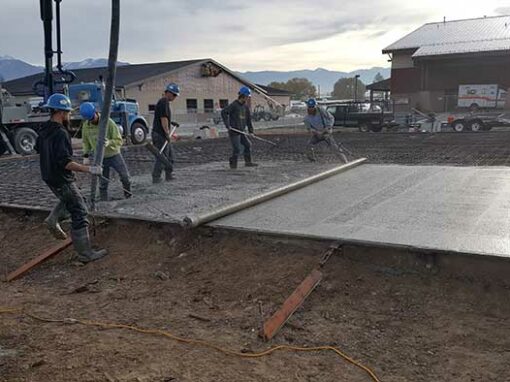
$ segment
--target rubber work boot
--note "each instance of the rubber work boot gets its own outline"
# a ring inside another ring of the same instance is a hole
[[[158,184],[162,182],[162,179],[160,178],[154,178],[153,176],[152,183],[154,184]]]
[[[123,185],[124,191],[124,197],[127,199],[131,198],[133,194],[132,195],[131,188],[131,184],[129,183],[127,183]]]
[[[50,214],[44,221],[44,223],[47,227],[52,236],[59,240],[66,240],[68,235],[64,232],[59,223],[59,213],[54,208]]]
[[[237,167],[238,159],[233,157],[232,156],[229,160],[230,169],[237,169]]]
[[[257,167],[258,165],[258,164],[253,162],[252,159],[251,155],[246,155],[244,156],[245,162],[245,166],[248,167]]]
[[[107,255],[107,251],[103,249],[97,251],[92,249],[89,235],[88,226],[80,229],[71,231],[71,234],[75,250],[77,253],[77,260],[85,264],[93,261],[98,260]]]
[[[165,181],[169,182],[170,181],[174,180],[175,178],[173,174],[174,173],[169,172],[171,173],[165,173]]]

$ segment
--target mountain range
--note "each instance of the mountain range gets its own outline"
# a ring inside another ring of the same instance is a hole
[[[257,71],[239,72],[237,73],[254,83],[266,85],[274,81],[281,82],[285,82],[293,78],[306,78],[316,86],[320,86],[320,90],[322,94],[332,92],[334,84],[338,79],[360,75],[360,79],[363,83],[368,84],[372,83],[378,72],[385,78],[390,77],[390,69],[382,67],[372,67],[374,68],[356,70],[351,72],[333,71],[321,68],[313,70],[283,71]],[[43,72],[44,68],[40,66],[36,66],[10,56],[0,56],[0,81],[6,81]],[[107,65],[107,59],[103,58],[95,59],[89,58],[82,61],[64,63],[64,69],[77,69],[99,67],[103,67]],[[119,65],[129,65],[125,62],[119,62]]]
[[[10,56],[0,56],[0,81],[7,81],[43,72],[44,68],[41,66],[36,66]],[[68,70],[88,68],[101,67],[107,66],[107,59],[102,58],[96,59],[89,58],[82,61],[63,63],[63,67]],[[118,65],[128,65],[128,63],[122,62],[118,62]]]

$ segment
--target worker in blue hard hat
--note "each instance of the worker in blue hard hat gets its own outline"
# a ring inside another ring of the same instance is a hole
[[[259,166],[252,161],[251,143],[245,132],[247,127],[249,134],[254,134],[254,129],[252,124],[250,108],[247,104],[251,94],[250,87],[244,86],[240,88],[238,95],[238,99],[233,102],[222,110],[221,115],[226,128],[227,128],[233,151],[229,160],[230,168],[232,169],[236,169],[238,164],[238,158],[242,151],[244,155],[245,166],[250,167],[254,167]]]
[[[152,141],[154,145],[158,150],[162,150],[161,154],[167,158],[169,163],[173,165],[174,161],[174,155],[171,143],[171,133],[170,126],[178,127],[180,125],[176,122],[172,121],[171,116],[170,102],[174,101],[180,94],[180,88],[176,83],[171,83],[166,86],[163,97],[158,101],[155,107],[152,134]],[[153,183],[158,183],[162,182],[161,175],[164,167],[165,169],[165,180],[169,181],[173,179],[173,167],[169,168],[164,166],[158,158],[156,160],[152,174]]]
[[[111,169],[115,170],[119,175],[123,188],[124,196],[128,198],[132,197],[130,176],[124,159],[121,153],[121,149],[123,144],[123,139],[117,124],[110,118],[107,125],[103,164],[103,172],[99,182],[100,199],[103,201],[108,201],[108,188]],[[96,148],[99,134],[99,126],[100,114],[97,112],[94,104],[89,102],[85,102],[80,105],[80,114],[83,120],[82,128],[83,154],[84,159],[83,163],[87,165],[90,164],[90,157]]]
[[[66,129],[70,123],[71,102],[68,97],[62,94],[53,94],[48,99],[43,108],[50,110],[50,120],[43,124],[39,132],[36,149],[40,156],[40,166],[42,178],[59,201],[48,217],[44,221],[54,238],[65,240],[67,236],[60,226],[60,221],[64,219],[67,211],[71,218],[71,234],[73,243],[78,256],[78,260],[85,263],[99,259],[106,255],[106,250],[92,250],[88,228],[89,222],[87,218],[88,212],[84,200],[76,183],[74,172],[90,173],[94,175],[101,175],[103,169],[99,166],[88,166],[77,163],[73,159],[73,150],[70,137]]]
[[[326,142],[335,155],[339,157],[346,164],[348,160],[341,145],[339,146],[336,142],[333,136],[334,116],[326,110],[319,106],[315,98],[311,98],[306,101],[307,110],[307,114],[304,119],[305,126],[311,134],[311,137],[308,143],[307,150],[307,156],[310,161],[316,161],[314,146],[321,142]]]

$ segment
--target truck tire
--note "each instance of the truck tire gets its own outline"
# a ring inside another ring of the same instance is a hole
[[[131,140],[133,144],[137,145],[142,144],[146,141],[148,133],[147,127],[141,123],[139,122],[134,122],[131,127]]]
[[[260,115],[257,111],[257,113],[254,113],[252,116],[252,120],[256,122],[260,121]]]
[[[465,131],[466,126],[464,122],[459,120],[452,122],[451,126],[455,132],[460,132],[458,133]]]
[[[484,130],[486,130],[484,125],[483,121],[479,120],[472,120],[471,122],[470,120],[469,126],[470,130],[474,132],[478,132]]]
[[[14,148],[18,154],[25,155],[29,155],[35,153],[35,146],[38,134],[31,128],[24,127],[16,130],[14,134]]]
[[[268,122],[271,121],[272,117],[270,113],[264,113],[263,117],[264,121]]]

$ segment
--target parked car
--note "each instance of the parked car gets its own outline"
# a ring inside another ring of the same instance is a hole
[[[386,111],[384,105],[366,102],[361,102],[349,101],[347,102],[331,103],[326,106],[326,110],[334,116],[335,120],[335,126],[348,127],[356,127],[362,132],[369,132],[367,131],[380,132],[385,127],[389,127],[396,126],[393,113],[389,111]]]

